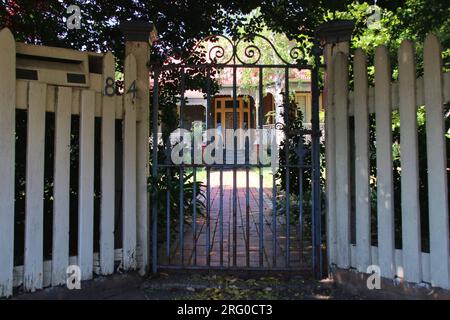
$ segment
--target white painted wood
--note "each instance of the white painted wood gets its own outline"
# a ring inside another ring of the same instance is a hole
[[[67,275],[66,272],[69,261],[69,224],[70,202],[70,148],[71,126],[71,111],[72,89],[67,87],[57,87],[57,95],[55,119],[55,134],[54,167],[53,222],[53,236],[52,271],[51,284],[55,286],[66,282]]]
[[[422,278],[423,282],[431,283],[429,282],[431,282],[430,273],[431,273],[430,268],[430,255],[431,254],[422,252],[422,258],[421,256],[422,266]],[[402,250],[395,250],[396,268],[398,270],[402,270],[403,268],[403,254]],[[372,262],[374,265],[378,265],[378,247],[374,246],[371,247]]]
[[[5,28],[0,31],[0,141],[0,248],[0,297],[8,296],[12,296],[13,280],[14,238],[14,220],[15,178],[14,174],[15,160],[15,117],[16,83],[15,68],[16,62],[15,41],[9,29]]]
[[[422,106],[425,104],[424,91],[424,81],[423,77],[416,78],[416,107]],[[450,73],[443,73],[443,89],[444,103],[450,102]],[[398,83],[391,83],[392,99],[392,110],[398,110],[399,106]],[[374,88],[370,86],[369,91],[369,113],[375,113],[374,100]],[[354,115],[354,93],[350,91],[349,96],[349,115],[352,116]]]
[[[123,240],[123,266],[125,270],[136,269],[136,247],[137,243],[136,226],[136,107],[132,93],[125,93],[124,104],[124,127],[123,132],[124,136],[123,167],[123,230],[122,234]],[[125,70],[124,74],[125,86],[126,91],[136,79],[136,61],[133,55],[129,54],[125,60]]]
[[[335,138],[334,134],[335,130],[335,111],[333,98],[334,92],[334,74],[332,46],[331,44],[325,46],[324,53],[327,66],[325,78],[326,111],[325,118],[325,126],[326,162],[326,198],[327,206],[326,213],[328,265],[337,264],[337,241],[335,201],[336,201],[335,192]]]
[[[137,91],[136,106],[137,128],[136,127],[137,141],[137,151],[136,166],[137,174],[136,178],[137,182],[136,196],[137,220],[137,245],[141,248],[142,258],[138,262],[139,273],[143,275],[148,271],[149,255],[149,221],[148,200],[149,196],[147,184],[149,173],[149,101],[149,71],[147,67],[150,50],[150,46],[141,42],[130,41],[125,43],[125,51],[126,55],[133,54],[136,60],[137,69],[136,74]]]
[[[340,80],[335,82],[334,102],[335,108],[335,143],[336,159],[336,202],[337,236],[337,265],[341,268],[350,268],[350,191],[349,148],[348,111],[348,59],[346,53],[338,52],[335,58],[334,73],[335,78]]]
[[[45,138],[45,117],[46,95],[46,85],[38,82],[30,82],[28,96],[28,118],[27,141],[26,172],[26,198],[25,221],[25,245],[24,268],[24,290],[33,292],[43,287],[43,203],[44,181],[44,160]]]
[[[447,162],[443,109],[443,95],[441,47],[436,35],[428,35],[424,45],[424,85],[426,112],[427,159],[428,179],[429,215],[430,237],[430,266],[432,271],[431,278],[432,285],[450,289],[449,254],[449,226],[447,173],[446,169]]]
[[[357,269],[361,272],[366,272],[369,265],[371,265],[371,235],[370,224],[371,226],[370,213],[369,174],[369,162],[368,147],[369,143],[368,128],[368,89],[367,66],[367,56],[360,48],[355,52],[354,61],[354,84],[355,90],[354,94],[355,110],[355,170],[356,230],[357,256]]]
[[[403,257],[404,275],[406,281],[418,283],[421,282],[422,278],[420,218],[419,192],[418,138],[417,133],[417,114],[416,91],[416,75],[414,47],[411,41],[405,40],[402,43],[398,53],[399,75],[399,96],[401,159],[401,196]]]
[[[78,219],[78,262],[81,270],[82,280],[86,280],[92,278],[93,264],[93,230],[94,198],[94,142],[95,126],[94,122],[95,110],[95,92],[88,90],[82,90],[81,95],[80,120],[79,165],[79,170]]]
[[[137,76],[138,84],[137,101],[139,105],[139,115],[137,125],[137,157],[136,161],[137,181],[137,244],[141,249],[141,259],[137,260],[140,275],[145,275],[148,270],[149,260],[149,227],[150,223],[149,218],[148,201],[149,195],[148,191],[149,163],[149,134],[150,130],[149,123],[149,72],[147,66],[150,47],[146,46],[138,46],[143,49],[135,53],[137,68]]]
[[[376,121],[376,153],[377,175],[377,204],[378,226],[378,249],[379,264],[382,276],[389,278],[395,277],[394,254],[394,221],[392,155],[392,129],[391,124],[392,120],[391,107],[391,72],[388,51],[383,45],[376,48],[375,57],[375,99]]]
[[[102,148],[101,173],[101,210],[100,233],[100,266],[101,274],[106,275],[110,274],[114,272],[114,228],[115,206],[115,107],[116,100],[115,96],[110,97],[103,94],[102,113],[102,131],[101,144]],[[111,53],[107,53],[103,59],[103,83],[106,83],[106,78],[110,77],[114,80],[115,68],[115,61],[114,57]]]

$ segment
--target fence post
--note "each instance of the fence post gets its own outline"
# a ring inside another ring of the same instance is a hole
[[[137,199],[137,170],[129,170],[136,167],[137,163],[136,158],[137,154],[136,143],[137,139],[136,117],[137,113],[133,91],[125,94],[124,101],[123,138],[123,215],[122,222],[123,220],[122,230],[123,266],[125,270],[132,270],[136,269],[137,225],[137,207],[136,203]],[[132,53],[125,58],[124,67],[124,81],[125,89],[132,87],[136,80],[136,59]]]
[[[335,174],[336,170],[335,137],[335,108],[333,104],[334,88],[334,72],[333,61],[334,57],[338,52],[349,53],[349,43],[354,26],[354,22],[349,20],[337,20],[328,22],[320,26],[317,31],[317,36],[321,41],[324,48],[324,58],[326,69],[324,83],[325,111],[325,132],[326,154],[326,212],[327,252],[328,265],[332,265],[337,263],[337,248],[336,203],[336,189]]]
[[[137,91],[135,104],[136,106],[137,126],[136,130],[137,148],[136,163],[137,169],[136,173],[137,229],[137,243],[140,248],[142,258],[138,259],[139,274],[143,275],[148,271],[149,255],[149,217],[148,204],[147,181],[149,174],[149,72],[148,65],[150,57],[150,47],[153,41],[157,40],[156,31],[152,23],[140,21],[126,21],[121,24],[121,29],[125,39],[125,56],[132,54],[135,56],[137,68],[136,81],[136,87]],[[129,89],[125,88],[126,92]]]
[[[14,203],[15,193],[14,189],[15,181],[14,171],[15,163],[15,124],[16,84],[16,56],[15,41],[9,29],[5,28],[0,31],[0,97],[1,101],[0,108],[0,183],[1,181],[0,193],[0,297],[12,295],[13,279],[14,237]]]

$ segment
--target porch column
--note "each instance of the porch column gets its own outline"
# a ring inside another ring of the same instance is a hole
[[[150,49],[153,41],[157,40],[157,35],[156,30],[153,24],[145,21],[126,21],[121,23],[120,28],[124,36],[125,44],[125,57],[132,53],[136,60],[137,70],[136,85],[137,91],[135,103],[136,107],[137,122],[136,135],[137,143],[136,148],[137,152],[136,157],[136,192],[137,244],[140,249],[140,254],[137,259],[139,272],[142,276],[147,273],[149,264],[149,243],[150,239],[149,234],[150,219],[149,218],[148,203],[147,180],[149,176],[149,85],[150,78],[148,65],[150,60]]]
[[[326,153],[326,197],[327,251],[328,267],[337,264],[337,231],[336,223],[337,219],[336,206],[336,174],[336,169],[335,131],[335,115],[333,101],[333,88],[334,84],[333,73],[333,61],[336,54],[342,52],[347,55],[349,54],[349,44],[354,27],[354,21],[350,20],[335,20],[323,24],[319,27],[316,33],[317,37],[319,38],[324,49],[324,61],[326,66],[324,78],[324,89],[325,131]]]

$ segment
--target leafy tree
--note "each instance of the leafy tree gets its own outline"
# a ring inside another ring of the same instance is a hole
[[[322,22],[338,18],[351,18],[357,20],[352,47],[363,47],[369,54],[369,59],[373,59],[373,48],[378,44],[385,44],[390,49],[394,71],[397,62],[396,53],[402,40],[407,38],[416,41],[418,53],[417,58],[421,67],[421,45],[427,33],[436,32],[446,49],[443,54],[445,69],[450,70],[450,8],[447,0],[401,0],[395,1],[381,0],[376,3],[383,9],[379,28],[367,28],[369,3],[349,0],[257,0],[253,1],[161,0],[144,1],[128,0],[2,0],[0,4],[0,28],[7,27],[11,28],[17,40],[29,43],[56,46],[95,51],[112,51],[118,59],[117,68],[119,72],[123,67],[124,47],[119,25],[120,20],[139,19],[154,22],[159,32],[159,40],[153,47],[151,61],[160,64],[166,63],[172,58],[188,61],[199,62],[204,61],[204,56],[200,55],[191,56],[191,49],[198,40],[212,33],[224,33],[234,36],[253,33],[267,33],[269,29],[274,33],[285,34],[288,40],[297,41],[311,39],[314,35],[314,31]],[[165,136],[178,124],[176,108],[180,83],[180,69],[161,74],[160,104],[163,111],[159,120],[165,124]],[[82,28],[78,30],[67,30],[65,23],[66,7],[72,4],[79,5],[83,15]],[[190,70],[186,78],[186,88],[205,91],[205,73]],[[260,12],[248,19],[246,15],[259,6]]]

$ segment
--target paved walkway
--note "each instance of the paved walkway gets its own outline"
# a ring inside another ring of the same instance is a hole
[[[296,300],[311,299],[318,300],[341,299],[355,299],[370,298],[344,291],[336,286],[332,280],[317,281],[296,275],[286,276],[278,275],[251,277],[241,275],[240,277],[224,273],[214,274],[202,274],[201,272],[181,273],[173,272],[169,274],[163,273],[144,278],[140,277],[137,273],[117,274],[106,277],[101,277],[82,282],[80,290],[69,290],[64,286],[48,288],[34,293],[16,294],[13,300],[179,300],[181,305],[185,304],[184,300],[268,300]],[[378,298],[387,298],[382,294],[387,290],[369,290],[371,294],[379,294]],[[171,309],[164,310],[170,313],[177,310],[177,304]],[[432,295],[424,296],[429,299]]]
[[[220,171],[212,171],[210,179],[211,197],[210,229],[209,227],[210,242],[209,265],[215,267],[286,268],[287,264],[286,249],[287,230],[284,216],[277,216],[276,223],[273,222],[272,190],[271,185],[273,181],[265,181],[263,191],[263,226],[261,235],[259,211],[259,173],[250,170],[249,177],[248,213],[247,209],[247,177],[245,170],[238,170],[237,177],[236,232],[233,232],[233,171],[223,171],[223,226],[221,234],[220,221]],[[207,242],[208,227],[206,217],[199,217],[196,223],[196,235],[193,231],[193,222],[185,226],[184,241],[184,250],[183,265],[207,266],[208,247]],[[298,226],[290,225],[289,267],[296,268],[306,264],[309,259],[305,253],[305,249],[309,252],[307,243],[303,242],[303,255],[300,254],[300,244]],[[167,257],[160,256],[161,264],[182,265],[182,253],[178,239],[174,241],[169,263]],[[263,247],[260,252],[260,241],[263,237]],[[236,260],[232,259],[236,250]],[[235,242],[236,248],[232,247]]]

